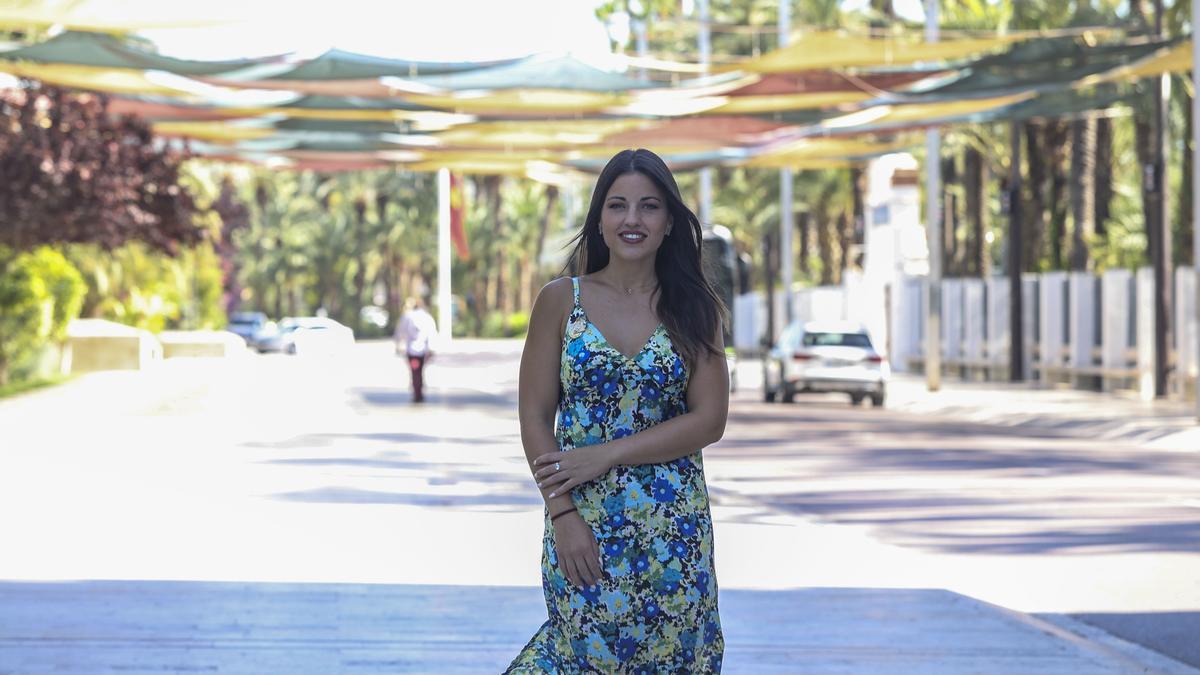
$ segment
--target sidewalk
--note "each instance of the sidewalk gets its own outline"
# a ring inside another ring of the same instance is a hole
[[[434,366],[435,405],[417,410],[408,405],[403,368],[386,343],[363,345],[361,357],[337,365],[272,356],[238,363],[168,362],[158,373],[102,374],[0,403],[0,423],[11,442],[0,446],[0,512],[35,516],[0,519],[0,675],[35,673],[499,673],[546,617],[535,564],[541,533],[540,500],[530,496],[513,413],[518,342],[464,343]],[[1031,556],[981,552],[955,556],[880,536],[869,509],[890,499],[924,538],[937,535],[936,522],[956,521],[983,528],[1009,517],[1017,534],[1030,513],[1007,508],[1007,483],[967,481],[910,494],[902,464],[888,482],[843,469],[814,480],[810,471],[785,464],[790,445],[764,443],[784,456],[738,460],[728,454],[709,463],[711,490],[728,498],[714,507],[727,673],[1192,673],[1200,672],[1061,615],[1017,613],[977,598],[1033,612],[1075,611],[1071,603],[1040,605],[987,594],[991,586],[1015,585],[1034,599],[1065,577],[1050,566],[1041,578]],[[947,382],[943,391],[929,395],[918,378],[898,376],[888,406],[899,411],[1013,427],[1012,437],[1054,435],[1103,439],[1102,443],[1180,444],[1192,430],[1189,410],[1178,404],[1147,405],[1095,394]],[[783,406],[767,406],[746,378],[737,393],[744,427],[769,428]],[[1073,521],[1036,512],[1026,544],[1072,543]],[[1072,578],[1131,579],[1109,558],[1063,557]],[[826,409],[853,433],[870,435],[872,421],[910,416],[850,409],[841,397]],[[1191,566],[1192,550],[1166,548],[1137,580],[1163,578],[1166,561]],[[1148,541],[1137,531],[1092,534],[1136,557]],[[785,508],[797,494],[811,505],[844,506],[843,517]],[[1077,468],[1078,441],[1053,456]],[[948,451],[973,453],[972,434]],[[952,501],[965,491],[983,510]],[[800,482],[772,493],[770,479]],[[760,500],[747,506],[727,496],[737,493]],[[986,529],[999,543],[1007,530]]]
[[[273,674],[398,673],[499,673],[546,618],[540,588],[468,586],[121,581],[0,583],[0,673],[75,673],[208,672]],[[1048,622],[940,589],[817,588],[773,591],[731,590],[721,592],[726,673],[887,674],[956,675],[961,673],[1067,675],[1197,672],[1141,649],[1119,650],[1079,637]]]
[[[1102,393],[1061,388],[1043,389],[1028,385],[1002,382],[965,382],[943,378],[941,391],[928,392],[922,375],[895,374],[889,386],[887,407],[892,410],[954,418],[963,421],[1010,427],[1056,435],[1080,437],[1170,451],[1200,451],[1200,426],[1197,422],[1195,403],[1176,401],[1142,401],[1123,393]]]

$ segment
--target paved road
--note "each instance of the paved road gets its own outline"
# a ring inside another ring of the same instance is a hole
[[[277,356],[169,362],[154,373],[104,374],[0,404],[0,542],[0,580],[94,579],[537,587],[541,501],[529,486],[514,415],[517,343],[467,343],[430,366],[431,403],[419,408],[409,402],[403,365],[384,343],[363,344],[348,359],[314,360]],[[1194,637],[1200,603],[1200,485],[1194,453],[1150,449],[885,410],[851,408],[839,397],[814,397],[789,406],[763,404],[752,389],[737,393],[725,439],[705,454],[716,520],[718,575],[723,592],[778,588],[944,589],[1016,610],[1065,619],[1071,614],[1200,666]]]

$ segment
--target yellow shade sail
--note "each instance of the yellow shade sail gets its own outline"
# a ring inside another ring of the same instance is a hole
[[[883,126],[930,123],[935,125],[939,120],[964,116],[984,112],[1011,105],[1036,97],[1035,92],[1023,92],[1016,94],[997,97],[933,102],[886,105],[875,106],[824,121],[820,125],[826,129],[853,132],[857,126],[865,129]]]
[[[152,127],[155,133],[167,136],[179,136],[197,139],[215,143],[228,144],[267,137],[275,133],[274,129],[270,127],[252,127],[219,121],[173,121],[153,123]]]
[[[655,125],[655,121],[631,119],[586,119],[582,120],[524,120],[477,122],[458,126],[435,135],[442,145],[530,148],[565,147],[600,143],[609,135]]]
[[[873,95],[860,91],[829,91],[793,94],[727,97],[727,102],[704,112],[707,114],[748,114],[831,107],[858,103],[871,99]]]
[[[1077,86],[1086,86],[1103,82],[1125,81],[1157,76],[1169,73],[1178,73],[1190,71],[1193,65],[1193,40],[1189,39],[1137,62],[1111,70],[1093,77],[1082,80]]]
[[[404,94],[405,99],[418,105],[470,114],[581,114],[598,113],[607,109],[628,104],[630,96],[623,93],[610,93],[579,91],[534,89],[521,89],[451,94]]]
[[[68,88],[102,92],[154,96],[190,98],[186,92],[151,81],[143,71],[65,64],[43,64],[0,60],[0,72],[19,77],[33,79],[52,85]]]
[[[744,165],[759,168],[818,168],[827,164],[834,166],[843,166],[850,162],[849,158],[893,152],[913,147],[916,143],[915,138],[900,138],[885,142],[859,138],[840,138],[818,137],[800,139],[785,144],[750,159]]]
[[[1022,38],[1017,36],[999,36],[950,40],[933,43],[925,42],[916,36],[876,38],[833,31],[814,31],[803,35],[792,44],[755,59],[728,66],[723,69],[762,73],[778,73],[827,68],[852,68],[909,65],[925,62],[939,62],[964,58],[996,49]]]

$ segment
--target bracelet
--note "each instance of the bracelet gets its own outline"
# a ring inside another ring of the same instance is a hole
[[[572,512],[576,512],[578,510],[573,506],[571,507],[551,516],[550,518],[551,522],[552,522],[559,517],[568,513]]]

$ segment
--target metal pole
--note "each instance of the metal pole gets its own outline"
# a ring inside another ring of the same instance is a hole
[[[1167,396],[1168,384],[1168,367],[1172,285],[1171,274],[1171,234],[1167,225],[1167,208],[1165,160],[1166,151],[1165,142],[1169,91],[1168,74],[1158,77],[1155,94],[1152,180],[1146,195],[1154,204],[1152,211],[1154,222],[1148,223],[1155,283],[1154,302],[1154,346],[1155,396],[1161,398]],[[1163,38],[1163,0],[1155,0],[1155,35]]]
[[[1010,289],[1010,381],[1017,382],[1024,380],[1024,348],[1022,274],[1023,267],[1022,256],[1023,239],[1022,226],[1022,205],[1021,201],[1022,189],[1021,156],[1021,131],[1020,122],[1014,119],[1010,124],[1011,160],[1008,194],[1009,221],[1008,250],[1007,258]]]
[[[780,266],[784,299],[784,323],[789,325],[793,319],[792,297],[793,281],[793,240],[794,222],[793,189],[793,174],[790,168],[780,169]],[[790,25],[790,0],[778,0],[778,46],[782,48],[788,46]]]
[[[931,391],[939,391],[941,382],[941,312],[942,304],[941,287],[943,248],[941,230],[940,130],[930,129],[926,136],[926,223],[929,254],[929,271],[927,288],[925,350],[925,369],[927,389]],[[938,0],[926,0],[925,5],[926,20],[925,35],[927,42],[937,42],[939,38],[938,15]]]
[[[452,337],[451,314],[451,242],[450,223],[451,219],[450,180],[450,171],[444,168],[437,171],[438,212],[438,279],[437,300],[439,332],[444,344],[448,344]]]
[[[709,69],[711,52],[709,18],[709,0],[698,0],[697,5],[700,25],[698,39],[699,61],[706,75]],[[712,224],[712,169],[704,166],[699,173],[700,203],[700,210],[699,217],[702,224]]]
[[[1200,169],[1200,123],[1200,85],[1200,40],[1193,38],[1193,60],[1192,77],[1194,94],[1192,103],[1193,123],[1193,155],[1192,192],[1193,206],[1193,264],[1196,280],[1194,297],[1195,325],[1193,362],[1200,369]],[[1200,26],[1200,1],[1192,0],[1192,27]],[[1200,372],[1198,372],[1195,395],[1197,420],[1200,421]]]
[[[645,19],[641,18],[634,18],[631,23],[635,37],[636,53],[639,59],[645,59],[648,54],[647,23]],[[639,67],[638,79],[644,81],[648,79],[648,73],[644,65]]]

